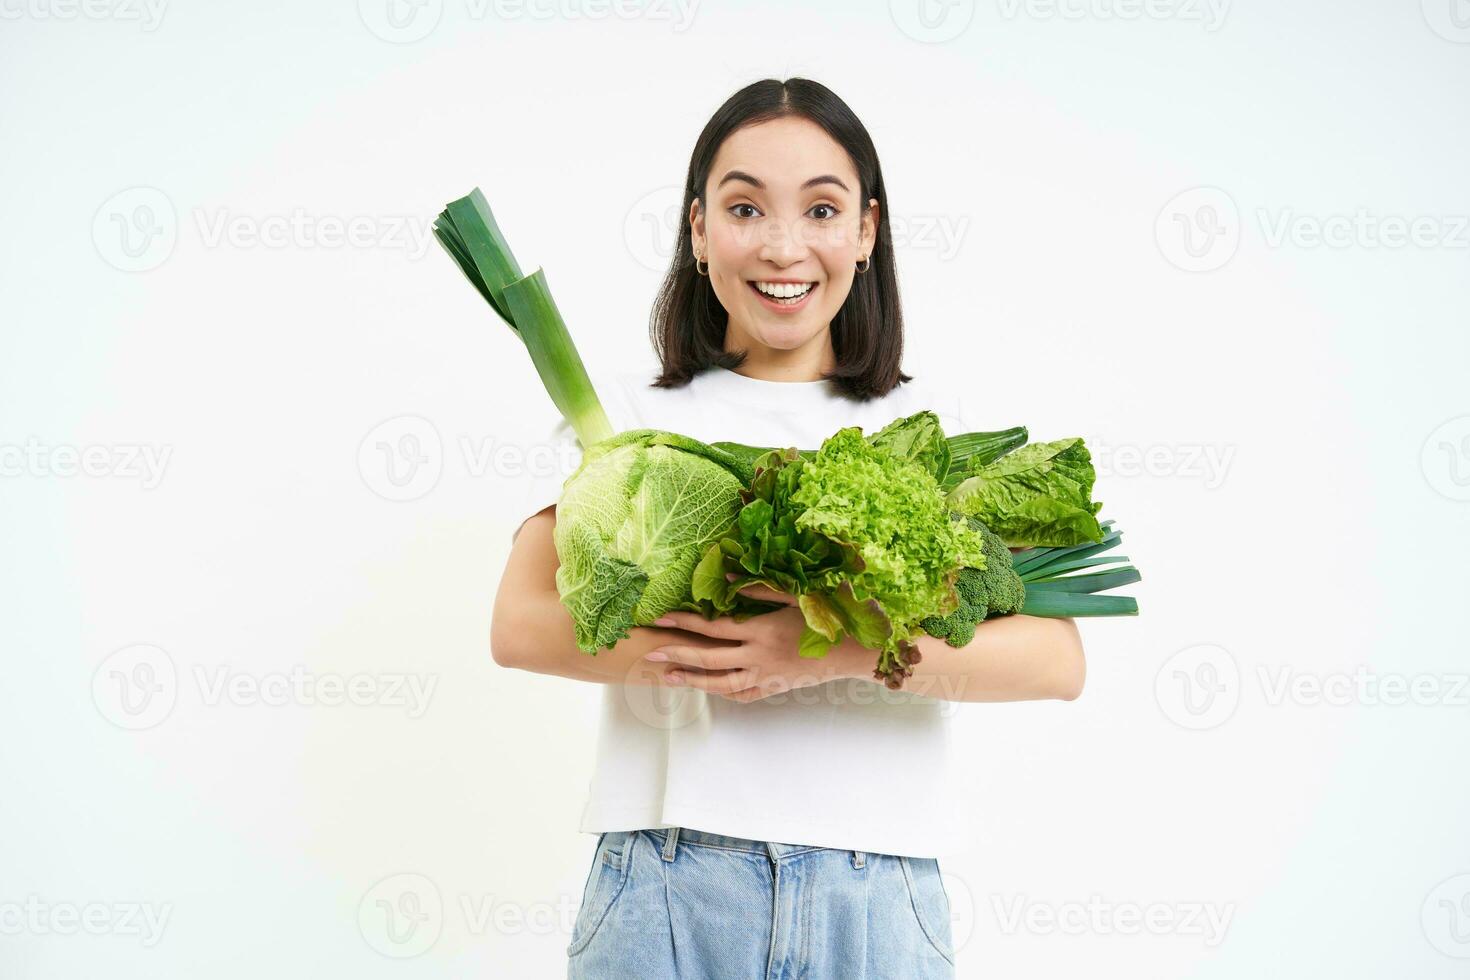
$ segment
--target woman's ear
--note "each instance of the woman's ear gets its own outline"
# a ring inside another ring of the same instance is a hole
[[[703,212],[699,198],[692,198],[688,217],[691,231],[691,246],[693,254],[697,256],[705,254],[704,241],[705,233]]]
[[[870,257],[876,243],[876,231],[879,219],[879,203],[876,198],[872,198],[863,213],[860,235],[860,252],[859,259],[865,256]]]

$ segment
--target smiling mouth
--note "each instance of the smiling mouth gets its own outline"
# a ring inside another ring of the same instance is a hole
[[[818,287],[818,283],[812,282],[800,284],[781,284],[767,283],[764,290],[757,281],[748,281],[747,285],[768,307],[778,310],[789,310],[802,306]]]

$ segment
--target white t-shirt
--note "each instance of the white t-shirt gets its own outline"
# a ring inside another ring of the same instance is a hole
[[[604,684],[596,761],[579,829],[587,833],[678,826],[759,840],[935,858],[950,856],[965,848],[950,746],[954,702],[888,688],[870,677],[825,682],[742,704],[692,688]],[[615,432],[635,428],[668,429],[707,442],[726,440],[757,446],[814,449],[838,429],[856,424],[870,434],[894,419],[930,408],[951,436],[964,431],[959,398],[934,394],[916,378],[877,400],[853,401],[828,382],[771,382],[715,367],[700,374],[682,389],[651,389],[651,377],[625,372],[591,376]],[[523,513],[528,517],[558,500],[567,471],[533,476]],[[569,425],[560,421],[554,431],[560,460],[581,458]]]

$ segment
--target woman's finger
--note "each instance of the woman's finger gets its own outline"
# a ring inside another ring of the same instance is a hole
[[[697,613],[685,611],[669,611],[652,625],[681,629],[720,639],[742,640],[746,638],[747,632],[743,625],[726,616],[710,620]]]
[[[648,661],[669,663],[671,667],[684,666],[693,667],[708,671],[719,670],[727,670],[744,666],[744,657],[736,652],[738,648],[703,649],[689,646],[677,645],[666,645],[648,653],[644,659]]]
[[[799,601],[797,597],[789,593],[778,591],[758,583],[739,589],[739,593],[755,599],[780,602],[789,605],[794,605]]]
[[[725,694],[749,688],[752,682],[753,672],[747,669],[737,669],[718,674],[698,671],[678,671],[673,673],[681,675],[676,682],[672,678],[669,682],[681,686],[696,688],[714,694]]]

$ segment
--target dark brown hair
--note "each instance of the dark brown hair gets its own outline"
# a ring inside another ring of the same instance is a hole
[[[663,368],[651,387],[673,388],[688,384],[697,373],[714,366],[736,369],[746,354],[723,350],[728,314],[717,298],[707,276],[695,272],[689,215],[693,199],[702,197],[717,150],[728,136],[744,126],[793,115],[815,122],[846,150],[857,169],[861,207],[876,198],[879,208],[876,239],[867,272],[854,277],[850,292],[830,324],[836,368],[824,377],[852,398],[863,400],[882,396],[912,378],[901,370],[902,320],[885,190],[877,154],[868,132],[846,103],[823,84],[802,78],[760,80],[739,90],[720,107],[704,127],[693,150],[684,191],[677,241],[671,266],[657,296],[650,320],[651,340]]]

